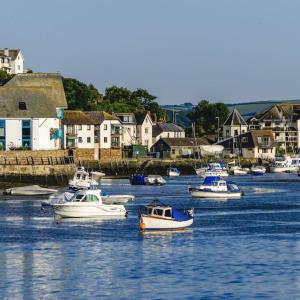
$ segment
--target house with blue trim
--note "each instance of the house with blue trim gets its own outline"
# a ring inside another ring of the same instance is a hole
[[[48,150],[61,149],[63,137],[63,133],[61,121],[63,117],[64,111],[67,107],[67,103],[64,91],[62,80],[60,74],[40,73],[32,73],[30,74],[17,74],[11,79],[0,83],[0,148],[3,150],[13,150],[19,148],[24,148],[32,150]]]

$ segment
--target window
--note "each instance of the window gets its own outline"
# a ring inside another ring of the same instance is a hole
[[[226,130],[226,137],[229,137],[229,130]]]
[[[164,215],[163,214],[163,210],[161,209],[154,209],[154,214],[160,216]]]
[[[146,127],[145,130],[145,134],[148,134],[148,127]]]
[[[25,102],[24,101],[20,101],[19,104],[19,110],[27,110],[27,107]]]
[[[91,143],[91,137],[87,137],[87,143]]]
[[[78,130],[82,130],[82,125],[77,125]]]
[[[22,120],[22,146],[27,148],[31,148],[31,121],[29,120]]]
[[[104,130],[107,130],[108,126],[107,128],[107,124],[104,124]]]
[[[20,70],[21,69],[19,64],[18,66],[18,70]]]
[[[271,127],[271,122],[270,121],[266,121],[265,123],[265,127]]]
[[[237,136],[238,134],[238,130],[234,130],[234,135]]]
[[[104,143],[107,143],[107,137],[104,137]]]
[[[175,149],[172,149],[172,154],[175,154]]]
[[[98,199],[96,195],[93,195],[89,194],[91,195],[86,195],[86,197],[82,200],[85,202],[94,202],[98,201]]]
[[[165,211],[165,217],[170,217],[171,219],[171,211],[172,210],[168,209],[166,210]]]
[[[82,143],[83,139],[82,141],[82,137],[78,137],[78,143]]]
[[[248,138],[246,137],[242,137],[242,143],[247,143],[248,142]]]
[[[87,125],[87,130],[91,130],[91,125]]]
[[[262,150],[263,153],[268,153],[268,149],[265,148],[263,149]]]
[[[149,141],[147,140],[144,141],[146,146],[147,145],[149,144]]]
[[[0,141],[1,149],[4,150],[5,150],[5,146],[6,142],[5,137],[5,120],[0,120]]]

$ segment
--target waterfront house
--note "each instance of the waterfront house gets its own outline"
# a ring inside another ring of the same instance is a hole
[[[137,124],[136,123],[135,114],[133,113],[115,113],[114,116],[117,117],[120,122],[122,126],[121,145],[123,147],[137,144],[137,135],[136,128]]]
[[[143,112],[139,113],[136,113],[135,116],[137,126],[136,129],[136,138],[137,144],[145,146],[147,146],[147,147],[150,152],[150,148],[152,145],[152,130],[153,122],[149,112]]]
[[[228,139],[226,138],[237,136],[248,131],[248,126],[246,122],[240,114],[237,109],[234,109],[228,116],[223,125],[223,139]]]
[[[65,111],[64,118],[62,122],[64,126],[64,144],[65,148],[89,149],[95,149],[94,140],[94,124],[84,112],[80,111]]]
[[[253,130],[246,132],[236,136],[227,138],[217,144],[224,146],[224,154],[231,155],[237,155],[246,158],[253,158],[274,159],[276,150],[276,145],[272,131],[273,130]]]
[[[122,149],[121,145],[122,131],[122,127],[119,119],[115,116],[103,111],[92,111],[85,113],[94,125],[94,136],[95,144],[94,142],[95,154],[95,159],[107,160],[108,159],[115,159],[122,158]]]
[[[7,150],[12,150],[18,148],[24,148],[34,150],[47,150],[60,149],[62,145],[61,140],[63,138],[61,126],[61,120],[63,116],[63,111],[67,106],[62,80],[60,74],[38,73],[32,74],[18,74],[8,81],[0,86],[0,144],[2,149]]]
[[[207,139],[203,138],[161,138],[155,142],[151,148],[151,152],[159,153],[159,158],[173,158],[171,159],[180,158],[196,158],[200,157],[200,149],[201,145],[208,145]]]
[[[4,70],[5,71],[9,74],[16,74],[23,73],[24,71],[24,57],[20,49],[13,49],[3,48],[5,49],[0,49],[0,70]]]
[[[268,130],[272,131],[278,149],[282,149],[284,151],[293,152],[300,148],[300,136],[299,132],[300,128],[300,104],[288,104],[284,103],[280,104],[274,105],[265,111],[266,112],[256,114],[256,116],[248,120],[248,124],[249,128],[256,128]]]
[[[85,149],[85,156],[91,158],[98,160],[99,159],[106,160],[104,159],[118,158],[122,158],[122,152],[120,140],[121,140],[121,125],[118,118],[102,111],[92,111],[88,112],[74,111],[65,111],[65,114],[63,122],[64,126],[64,133],[65,147],[72,150],[79,149],[82,153]]]
[[[173,123],[161,122],[157,122],[154,126],[153,124],[152,133],[152,142],[153,144],[159,140],[161,138],[178,138],[180,139],[185,138],[185,132],[183,128]]]

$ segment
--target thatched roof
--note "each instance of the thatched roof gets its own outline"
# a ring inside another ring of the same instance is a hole
[[[12,117],[20,118],[48,118],[52,117],[55,118],[57,114],[56,109],[59,108],[67,108],[67,104],[60,74],[44,74],[39,73],[35,74],[18,74],[2,86],[0,86],[0,118],[14,118]],[[25,102],[26,106],[26,110],[19,110],[19,102]]]

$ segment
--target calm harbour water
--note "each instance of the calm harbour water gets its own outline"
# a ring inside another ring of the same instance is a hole
[[[54,220],[50,209],[43,213],[40,209],[41,200],[4,197],[0,197],[0,299],[244,299],[259,298],[282,299],[300,299],[300,178],[292,174],[268,175],[261,177],[233,177],[247,194],[240,200],[217,201],[211,200],[192,200],[187,192],[187,183],[195,185],[200,180],[195,176],[167,179],[167,185],[162,187],[130,186],[127,180],[103,180],[102,190],[113,193],[133,193],[137,200],[127,205],[129,216],[123,219],[97,220],[64,220],[58,225]],[[148,204],[154,197],[178,207],[195,207],[195,222],[191,228],[183,232],[141,234],[138,229],[137,207],[142,204]]]

